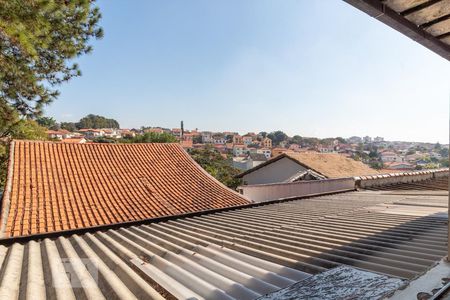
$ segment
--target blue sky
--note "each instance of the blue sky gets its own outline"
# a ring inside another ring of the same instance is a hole
[[[291,135],[326,137],[359,135],[382,136],[390,140],[409,140],[448,143],[449,132],[450,63],[418,44],[342,1],[336,0],[307,1],[229,0],[225,1],[193,0],[143,1],[98,1],[103,17],[101,23],[106,35],[102,40],[93,42],[94,52],[78,60],[84,76],[74,79],[61,87],[61,96],[47,108],[47,114],[61,121],[76,121],[88,113],[98,114],[117,119],[123,128],[147,126],[179,127],[179,121],[184,120],[185,128],[216,131],[228,130],[241,132],[282,130]]]

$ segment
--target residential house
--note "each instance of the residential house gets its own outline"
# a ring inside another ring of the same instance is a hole
[[[214,144],[216,144],[225,145],[227,141],[226,140],[225,136],[222,134],[214,134],[212,138]]]
[[[268,149],[272,148],[272,140],[269,138],[267,137],[263,139],[262,138],[261,145],[264,148],[270,148]]]
[[[245,171],[252,168],[257,166],[267,161],[267,157],[263,154],[255,153],[249,153],[248,155],[239,157],[233,157],[233,167],[238,169],[242,171]]]
[[[353,136],[347,139],[348,143],[353,144],[358,144],[362,142],[362,141],[361,137]]]
[[[160,134],[167,132],[165,130],[159,127],[157,127],[153,128],[145,129],[144,132],[150,132]]]
[[[120,131],[119,131],[121,136],[124,137],[128,137],[132,138],[136,136],[136,132],[132,130],[128,129],[120,129]]]
[[[289,182],[296,180],[307,171],[312,175],[316,172],[323,178],[317,177],[317,179],[330,178],[339,178],[378,174],[379,172],[359,161],[353,160],[336,153],[331,153],[303,152],[299,153],[293,152],[287,152],[277,156],[258,166],[240,174],[238,177],[243,179],[244,183],[251,185],[258,184]]]
[[[267,159],[270,159],[272,155],[272,150],[269,148],[260,148],[256,150],[256,154],[257,153],[263,154]]]
[[[253,143],[253,136],[246,134],[248,135],[244,135],[242,138],[244,144],[248,146],[249,145]]]
[[[318,150],[318,152],[325,153],[334,153],[335,151],[334,146],[330,145],[325,145],[319,144],[317,148]]]
[[[174,129],[170,129],[172,130],[170,131],[172,135],[176,138],[178,139],[176,140],[181,140],[183,132],[182,132],[181,128],[172,128]]]
[[[213,133],[209,131],[202,131],[201,134],[202,143],[206,144],[211,143],[213,143]]]
[[[381,153],[381,159],[383,163],[386,162],[402,162],[404,161],[404,157],[399,156],[397,153],[390,151],[386,151]]]
[[[372,138],[370,136],[366,136],[364,137],[363,138],[363,142],[367,144],[367,143],[371,143],[372,142]]]
[[[244,144],[234,144],[233,149],[233,156],[237,157],[239,156],[243,156],[247,154],[248,153],[247,146]]]
[[[267,161],[268,159],[264,154],[260,153],[250,153],[248,157],[249,162],[248,167],[249,165],[249,169],[252,168],[253,168]]]
[[[233,141],[232,139],[233,144],[242,144],[244,143],[243,140],[242,136],[241,136],[237,134],[235,135],[233,135]]]
[[[92,139],[100,137],[102,137],[106,134],[105,133],[103,129],[81,129],[77,131],[82,134],[88,139]]]
[[[105,137],[112,138],[122,138],[120,129],[110,128],[103,128],[105,129],[100,129],[104,132],[103,136]]]
[[[73,135],[72,133],[66,130],[62,129],[58,130],[47,130],[46,132],[49,139],[55,139],[60,140],[72,137]]]

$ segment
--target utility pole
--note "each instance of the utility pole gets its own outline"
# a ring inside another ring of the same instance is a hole
[[[184,132],[184,123],[185,122],[181,121],[181,138],[180,136],[181,140],[183,140]]]

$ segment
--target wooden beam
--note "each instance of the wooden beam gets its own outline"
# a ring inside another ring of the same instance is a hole
[[[394,29],[400,32],[422,45],[446,59],[450,62],[450,46],[446,44],[426,31],[421,28],[390,8],[379,0],[343,0],[346,2],[382,22]]]

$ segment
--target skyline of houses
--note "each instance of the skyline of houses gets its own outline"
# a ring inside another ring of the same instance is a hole
[[[192,130],[185,130],[181,128],[174,128],[170,129],[158,127],[142,129],[116,129],[112,128],[94,129],[80,129],[75,132],[71,132],[67,130],[48,130],[47,134],[50,139],[71,143],[83,143],[94,141],[99,138],[118,139],[133,137],[149,132],[160,134],[164,133],[173,135],[185,149],[200,148],[207,146],[213,147],[225,157],[232,157],[233,166],[242,170],[247,170],[272,158],[287,152],[305,152],[338,153],[350,158],[360,160],[369,165],[378,162],[383,169],[405,170],[440,167],[443,156],[436,148],[436,144],[416,142],[395,142],[385,141],[383,137],[374,137],[366,136],[362,137],[354,136],[344,139],[340,138],[332,139],[315,139],[315,143],[311,143],[306,137],[304,141],[296,142],[289,137],[275,143],[269,136],[271,134],[249,132],[242,135],[236,132],[219,132]],[[448,149],[448,145],[440,145],[441,149]]]

